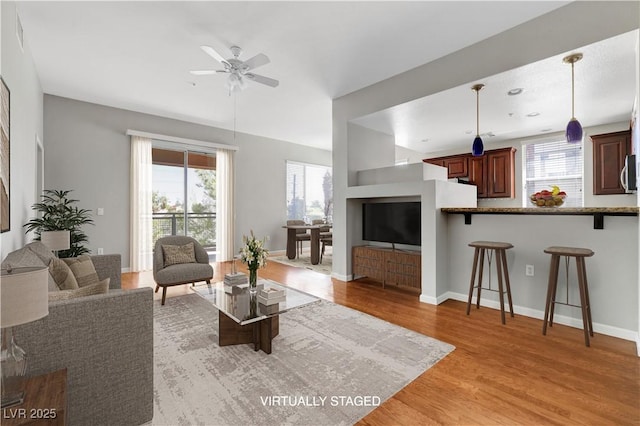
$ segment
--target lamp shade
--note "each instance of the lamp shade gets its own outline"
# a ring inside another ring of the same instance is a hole
[[[47,246],[50,250],[54,251],[63,250],[68,250],[70,247],[70,230],[60,230],[58,231],[45,231],[41,232],[41,240],[43,244]]]
[[[581,125],[577,119],[573,118],[569,121],[567,126],[565,135],[568,143],[578,143],[582,141],[583,137],[583,130]]]
[[[48,267],[25,267],[8,270],[2,269],[0,283],[0,327],[5,328],[23,324],[40,319],[48,315]]]
[[[473,142],[472,147],[472,155],[475,156],[482,156],[484,153],[484,147],[483,142],[480,136],[476,136],[476,137]]]

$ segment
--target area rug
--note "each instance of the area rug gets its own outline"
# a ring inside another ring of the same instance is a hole
[[[311,263],[310,254],[308,251],[302,253],[298,258],[290,259],[285,255],[273,256],[268,258],[268,261],[274,261],[295,267],[303,268],[327,275],[331,275],[332,271],[332,256],[331,252],[326,252],[322,259],[322,263],[314,265]]]
[[[154,425],[350,425],[362,418],[453,350],[453,346],[362,313],[324,300],[288,312],[280,316],[280,334],[273,341],[273,353],[268,355],[261,351],[255,352],[252,345],[218,346],[217,309],[196,294],[170,298],[164,307],[157,303],[154,309]]]

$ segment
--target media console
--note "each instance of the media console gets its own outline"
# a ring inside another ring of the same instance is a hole
[[[421,283],[421,252],[417,251],[397,250],[374,246],[354,246],[352,249],[352,264],[354,276],[365,276],[376,281],[382,282],[383,288],[387,285],[393,286],[411,291],[417,293],[421,293],[422,288]]]

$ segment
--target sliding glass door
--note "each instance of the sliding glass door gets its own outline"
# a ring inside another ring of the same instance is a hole
[[[215,253],[216,247],[216,158],[214,154],[181,150],[169,149],[155,146],[152,151],[153,173],[153,193],[152,198],[153,220],[153,237],[154,243],[158,238],[169,235],[188,235],[195,239],[210,252],[210,258]]]

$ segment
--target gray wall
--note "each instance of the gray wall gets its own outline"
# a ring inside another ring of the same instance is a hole
[[[24,50],[20,47],[16,35],[16,13],[15,2],[1,1],[0,5],[1,15],[1,40],[0,73],[10,91],[11,114],[10,125],[11,148],[10,153],[10,231],[1,235],[0,258],[4,258],[6,254],[22,246],[30,240],[24,232],[23,224],[33,217],[31,207],[36,201],[37,154],[36,139],[42,140],[43,131],[42,92],[27,40],[25,40]]]
[[[286,245],[285,231],[281,227],[286,221],[285,162],[291,160],[331,166],[331,152],[253,135],[237,133],[234,141],[233,132],[217,128],[48,95],[44,96],[44,128],[46,152],[45,173],[45,187],[49,189],[74,189],[73,196],[80,200],[80,207],[93,210],[95,225],[86,227],[90,249],[104,248],[105,253],[122,253],[124,269],[129,267],[130,139],[126,134],[127,129],[238,146],[236,157],[236,252],[240,247],[242,235],[253,229],[257,236],[270,236],[268,247],[272,250],[284,250]],[[105,209],[105,216],[95,216],[95,210],[100,207]]]

